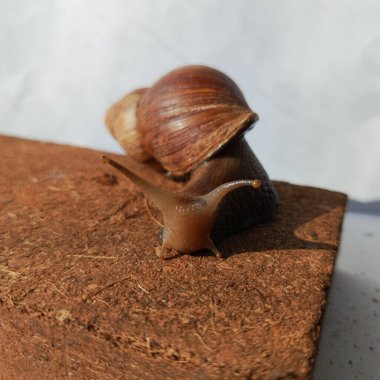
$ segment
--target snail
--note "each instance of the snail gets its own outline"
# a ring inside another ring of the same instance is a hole
[[[260,222],[269,219],[277,203],[277,194],[266,172],[244,138],[244,134],[258,120],[258,116],[248,106],[239,88],[229,77],[217,70],[203,66],[185,66],[171,72],[163,77],[151,87],[134,91],[110,108],[106,115],[106,125],[131,158],[147,165],[152,159],[173,176],[188,179],[181,191],[173,192],[155,186],[132,166],[126,167],[104,156],[103,160],[124,174],[138,186],[147,198],[153,201],[163,214],[162,246],[158,256],[163,257],[165,250],[169,248],[187,254],[204,249],[210,249],[218,258],[223,256],[215,244],[227,236]]]

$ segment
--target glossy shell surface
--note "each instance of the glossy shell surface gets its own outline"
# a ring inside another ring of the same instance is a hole
[[[108,129],[114,137],[128,154],[132,158],[141,162],[148,160],[151,156],[144,150],[143,145],[142,138],[137,130],[137,126],[136,111],[138,102],[147,90],[145,87],[131,92],[116,103],[106,112],[105,123]]]
[[[217,70],[203,66],[186,66],[171,72],[163,77],[148,90],[140,100],[137,109],[138,129],[142,137],[145,148],[166,170],[176,175],[182,175],[191,171],[235,137],[250,127],[257,120],[257,116],[248,106],[239,88],[229,77]]]

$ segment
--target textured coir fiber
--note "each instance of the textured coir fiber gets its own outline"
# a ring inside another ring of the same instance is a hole
[[[205,252],[189,256],[170,254],[170,261],[156,258],[158,225],[148,215],[141,192],[125,178],[101,163],[101,153],[86,149],[1,137],[0,142],[0,378],[5,379],[305,379],[311,377],[320,331],[321,320],[332,275],[346,200],[345,195],[325,190],[275,182],[281,202],[272,222],[252,228],[229,238],[219,246],[227,259],[218,259]]]

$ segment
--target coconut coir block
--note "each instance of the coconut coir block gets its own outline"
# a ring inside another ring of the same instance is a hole
[[[322,316],[332,275],[346,200],[343,194],[314,188],[274,182],[281,201],[272,221],[230,237],[219,246],[227,259],[218,259],[207,252],[185,256],[172,255],[171,260],[160,260],[156,256],[158,226],[148,214],[141,192],[125,178],[101,163],[101,152],[90,150],[0,136],[0,339],[0,379],[296,379],[310,379],[317,350]],[[125,158],[112,155],[122,163]]]

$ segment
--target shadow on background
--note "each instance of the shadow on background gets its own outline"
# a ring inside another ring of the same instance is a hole
[[[319,207],[300,208],[287,205],[280,204],[274,212],[272,219],[265,223],[255,225],[238,233],[229,236],[222,241],[216,243],[222,254],[223,258],[227,258],[234,255],[249,252],[256,253],[277,250],[329,250],[337,248],[337,244],[321,242],[326,237],[319,237],[319,233],[323,234],[326,228],[323,221],[335,218],[328,215],[337,209],[323,205]],[[215,256],[210,250],[202,250],[190,254],[196,256]],[[164,258],[168,260],[176,259],[184,254],[177,252]],[[162,244],[162,231],[158,231],[158,239]],[[319,222],[315,220],[321,218]]]
[[[380,289],[369,280],[357,275],[353,275],[340,271],[335,272],[327,309],[324,320],[319,349],[313,380],[338,379],[379,379],[380,369],[379,352],[376,352],[376,347],[379,347],[380,337]]]
[[[247,252],[266,252],[276,250],[323,250],[336,249],[336,245],[331,243],[322,242],[323,238],[318,235],[324,231],[323,220],[329,219],[329,214],[335,209],[331,209],[327,212],[325,207],[304,209],[302,211],[292,208],[284,210],[281,205],[275,213],[271,222],[255,226],[229,237],[222,242],[221,249],[226,257]]]
[[[353,212],[372,214],[380,214],[380,200],[376,200],[367,202],[363,202],[355,200],[349,199],[348,202],[347,207],[348,205],[348,211]]]
[[[262,224],[257,224],[247,229],[229,236],[222,241],[216,244],[225,258],[238,254],[250,252],[254,253],[275,251],[306,250],[335,250],[337,246],[337,232],[342,219],[343,208],[346,198],[341,194],[310,187],[292,185],[282,182],[275,182],[280,201],[273,213],[272,220]],[[195,255],[213,255],[208,251],[200,251]]]

